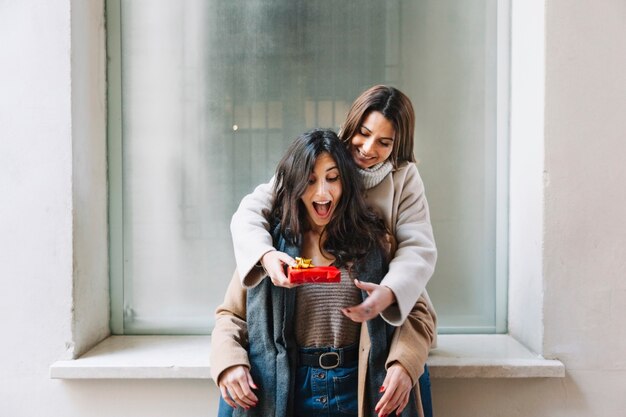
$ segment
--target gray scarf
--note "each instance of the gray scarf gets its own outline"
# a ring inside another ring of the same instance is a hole
[[[393,169],[392,163],[388,160],[377,164],[368,169],[358,168],[358,170],[362,177],[365,189],[370,189],[374,187],[380,183]]]

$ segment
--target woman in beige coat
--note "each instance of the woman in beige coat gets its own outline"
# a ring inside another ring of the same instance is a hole
[[[241,286],[238,274],[234,274],[229,286],[223,304],[216,309],[216,326],[212,336],[212,345],[210,361],[211,367],[211,376],[218,386],[223,382],[222,378],[225,371],[241,365],[250,370],[250,362],[247,351],[248,339],[246,317],[246,304],[247,290]],[[395,330],[385,367],[389,372],[391,365],[400,365],[408,374],[416,404],[422,405],[418,381],[424,369],[431,343],[435,336],[435,321],[425,299],[421,297],[410,313],[404,324]],[[365,412],[363,402],[367,372],[367,359],[370,347],[369,337],[366,325],[362,324],[359,340],[358,373],[358,417],[372,415]],[[244,402],[251,391],[241,387],[240,397]],[[424,417],[423,407],[418,406],[416,416]],[[233,403],[234,406],[253,405],[254,401],[246,403]]]
[[[411,309],[408,320],[397,330],[378,317],[362,325],[351,320],[340,309],[348,302],[360,302],[378,288],[387,264],[384,258],[384,225],[366,208],[350,156],[331,131],[311,131],[296,140],[281,162],[277,171],[276,200],[270,217],[274,226],[274,244],[287,254],[312,258],[316,265],[335,265],[341,269],[342,281],[335,285],[305,285],[290,289],[274,286],[267,278],[253,289],[244,290],[234,277],[223,305],[218,309],[211,360],[213,376],[227,402],[236,408],[237,415],[308,416],[323,410],[328,415],[343,414],[353,405],[353,415],[385,415],[406,409],[407,415],[421,415],[422,409],[418,390],[411,391],[421,373],[435,334],[435,319],[423,297]]]
[[[396,326],[402,324],[418,298],[423,295],[431,306],[425,288],[435,268],[437,253],[424,186],[415,163],[414,148],[415,115],[411,102],[407,96],[391,86],[377,85],[365,91],[354,101],[339,134],[357,165],[366,189],[365,196],[367,202],[378,214],[397,241],[397,248],[389,265],[389,269],[379,286],[363,304],[344,310],[345,315],[358,322],[371,319],[380,314],[385,321]],[[283,268],[284,264],[293,265],[293,258],[275,248],[269,233],[269,223],[264,214],[271,209],[274,200],[273,179],[269,183],[258,186],[253,193],[243,198],[238,209],[232,218],[231,229],[238,272],[245,287],[254,287],[267,272],[275,285],[289,287]]]
[[[409,98],[400,91],[390,86],[378,85],[363,92],[353,103],[339,134],[357,164],[364,183],[367,203],[378,213],[397,242],[397,247],[381,285],[369,292],[369,297],[359,305],[344,308],[344,314],[357,322],[363,322],[379,316],[392,325],[399,326],[404,322],[418,298],[423,296],[434,319],[436,315],[425,288],[435,268],[437,254],[424,185],[417,169],[413,152],[414,141],[415,115]],[[264,214],[271,209],[274,200],[273,179],[269,183],[261,185],[243,199],[231,222],[231,230],[237,267],[242,285],[252,289],[267,273],[275,285],[289,287],[284,272],[284,264],[292,264],[293,258],[274,247],[269,231],[269,223]],[[429,378],[427,368],[421,379],[427,414],[432,415]],[[436,334],[431,346],[436,346]]]

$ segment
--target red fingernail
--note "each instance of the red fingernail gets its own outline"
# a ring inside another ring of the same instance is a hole
[[[379,390],[380,394],[381,393],[385,391],[385,387],[383,386],[381,386]]]

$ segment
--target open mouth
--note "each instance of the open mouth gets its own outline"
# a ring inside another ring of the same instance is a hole
[[[315,211],[317,215],[323,218],[329,215],[331,207],[331,202],[329,201],[323,201],[319,202],[313,202],[312,204]]]

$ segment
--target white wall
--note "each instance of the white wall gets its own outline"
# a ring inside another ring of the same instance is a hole
[[[543,290],[544,198],[544,156],[545,40],[545,0],[513,1],[511,25],[511,72],[510,163],[509,248],[509,269],[508,330],[518,340],[535,352],[543,352],[543,312],[544,294]]]
[[[0,1],[0,163],[0,326],[2,333],[0,347],[0,417],[41,416],[75,417],[96,416],[213,416],[218,393],[209,381],[62,381],[49,379],[49,366],[58,359],[70,357],[107,333],[98,317],[108,314],[107,306],[102,304],[102,292],[106,290],[106,241],[98,229],[106,225],[103,200],[106,196],[104,177],[104,72],[103,33],[103,2],[30,0],[26,1]],[[98,310],[97,314],[79,314],[87,310]]]
[[[622,317],[626,314],[626,242],[623,216],[626,212],[626,171],[623,160],[626,153],[626,53],[626,4],[621,0],[592,2],[581,0],[545,0],[545,69],[545,106],[526,115],[534,124],[538,117],[544,119],[543,132],[532,132],[536,125],[518,126],[523,120],[515,119],[517,93],[532,101],[538,90],[513,92],[513,128],[519,132],[526,128],[529,148],[523,146],[524,137],[514,137],[512,167],[519,170],[521,162],[528,171],[528,177],[511,179],[529,187],[517,201],[525,197],[537,201],[532,189],[538,181],[543,181],[543,234],[538,236],[532,223],[512,232],[528,236],[523,244],[510,248],[532,254],[542,247],[542,265],[537,267],[537,257],[528,257],[523,268],[528,277],[527,285],[537,285],[537,268],[543,273],[543,307],[538,313],[535,300],[528,300],[531,315],[543,315],[544,333],[538,336],[535,329],[514,328],[533,347],[542,346],[545,356],[558,358],[566,365],[566,379],[532,380],[437,380],[433,382],[436,409],[439,416],[596,416],[618,417],[626,414],[626,332]],[[514,15],[513,46],[536,47],[533,33],[515,33],[516,16]],[[514,0],[513,10],[541,19],[542,11],[531,12],[537,1]],[[513,82],[523,83],[542,75],[527,67],[525,72],[513,76]],[[524,286],[523,275],[517,270],[512,272],[518,286]],[[513,50],[513,60],[533,52]],[[543,149],[537,149],[537,135],[543,135]],[[523,262],[518,253],[513,253],[511,258]],[[533,219],[541,216],[529,212]]]
[[[0,415],[5,416],[213,416],[217,391],[209,381],[61,381],[48,379],[48,365],[72,352],[73,329],[84,325],[72,322],[74,277],[88,277],[92,272],[83,272],[74,259],[83,238],[74,234],[81,228],[74,213],[86,210],[75,191],[82,185],[75,175],[93,164],[98,169],[99,158],[85,165],[82,140],[103,137],[97,117],[91,125],[79,119],[83,104],[96,112],[101,103],[96,92],[93,103],[75,101],[91,95],[80,90],[97,79],[84,79],[75,71],[99,71],[104,63],[82,66],[73,62],[72,30],[81,31],[77,15],[93,15],[89,23],[101,24],[101,3],[61,1],[27,0],[18,2],[0,1],[0,243]],[[543,246],[544,334],[540,339],[545,355],[561,359],[567,367],[566,379],[494,380],[434,380],[433,386],[437,416],[461,416],[623,416],[626,409],[626,333],[622,318],[626,313],[626,240],[622,218],[626,210],[626,171],[622,165],[626,149],[626,121],[620,117],[626,107],[626,6],[623,1],[546,0],[546,23],[544,159],[545,172]],[[88,265],[101,263],[97,256]],[[544,177],[543,173],[533,172],[529,175]]]

